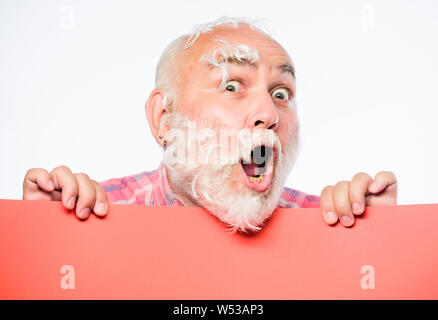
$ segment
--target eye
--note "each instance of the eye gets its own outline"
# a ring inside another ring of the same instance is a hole
[[[240,83],[239,82],[234,80],[229,80],[225,85],[225,90],[231,92],[235,92],[239,91],[240,87]]]
[[[285,101],[288,101],[290,97],[289,91],[285,88],[279,88],[275,90],[274,90],[271,95],[273,98]]]

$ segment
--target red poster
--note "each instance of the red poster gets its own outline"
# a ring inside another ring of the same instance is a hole
[[[225,226],[203,209],[186,207],[181,208],[128,205],[111,205],[107,217],[101,219],[94,216],[83,222],[62,207],[60,202],[8,200],[0,200],[0,299],[438,299],[438,205],[415,205],[367,208],[365,215],[359,218],[353,228],[331,227],[324,223],[318,209],[278,209],[260,233],[250,235],[228,233]]]

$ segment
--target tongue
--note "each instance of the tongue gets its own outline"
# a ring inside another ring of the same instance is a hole
[[[259,167],[254,163],[250,163],[252,164],[242,164],[242,166],[247,176],[253,176],[253,177],[257,176],[261,174],[261,171]]]

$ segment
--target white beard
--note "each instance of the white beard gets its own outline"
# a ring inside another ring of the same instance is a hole
[[[299,125],[297,124],[290,133],[288,141],[283,147],[279,140],[272,130],[263,130],[263,134],[274,140],[278,151],[275,163],[271,184],[269,188],[263,192],[254,191],[243,185],[239,176],[233,173],[239,172],[240,157],[248,157],[248,153],[255,146],[251,145],[243,146],[239,159],[231,159],[229,164],[207,163],[202,164],[186,163],[169,164],[168,155],[175,150],[170,148],[164,151],[163,160],[166,166],[169,179],[175,192],[185,196],[198,205],[204,208],[230,227],[229,231],[234,232],[239,231],[244,232],[261,230],[264,223],[272,214],[277,206],[287,177],[295,161],[299,138]],[[186,117],[175,113],[172,123],[183,129],[189,121]],[[205,147],[211,149],[211,145]]]

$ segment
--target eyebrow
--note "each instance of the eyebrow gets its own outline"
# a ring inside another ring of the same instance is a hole
[[[257,62],[253,62],[248,59],[244,57],[238,58],[238,57],[234,55],[224,58],[222,57],[217,60],[217,63],[220,64],[225,62],[228,64],[232,64],[240,66],[244,66],[249,65],[247,66],[252,66],[257,69],[258,65],[257,66]],[[211,62],[210,65],[212,65]]]
[[[283,73],[287,73],[291,74],[294,79],[295,79],[295,70],[294,66],[288,63],[285,63],[278,66],[278,67]]]
[[[238,59],[236,56],[230,56],[225,59],[222,58],[217,61],[218,63],[222,63],[226,62],[228,64],[234,64],[240,66],[248,65],[253,66],[256,70],[258,66],[256,62],[252,62],[245,58]],[[282,73],[286,73],[290,74],[295,80],[295,69],[293,65],[289,63],[283,63],[279,65],[278,64],[278,68]],[[214,66],[213,64],[209,63],[210,66]]]

